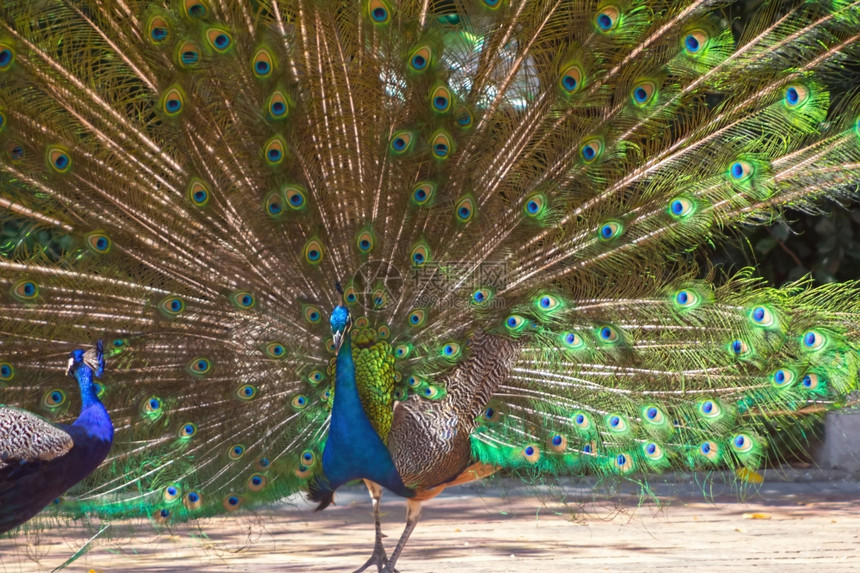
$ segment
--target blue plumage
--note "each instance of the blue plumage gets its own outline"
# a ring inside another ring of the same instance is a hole
[[[338,347],[336,360],[335,397],[332,407],[330,429],[322,457],[323,476],[318,476],[311,489],[311,499],[320,503],[317,509],[323,509],[331,503],[334,490],[345,483],[362,478],[371,480],[404,497],[411,497],[415,492],[405,486],[397,471],[387,448],[371,424],[361,403],[356,382],[355,367],[352,352],[349,315],[345,307],[339,306],[334,310],[330,321],[335,342]]]
[[[113,426],[107,411],[98,398],[94,378],[101,378],[105,365],[101,340],[95,350],[86,351],[78,349],[70,353],[68,373],[77,379],[81,393],[82,405],[80,416],[71,424],[52,424],[27,411],[9,407],[0,407],[0,533],[5,532],[27,521],[64,492],[91,473],[103,461],[110,449],[113,438]]]

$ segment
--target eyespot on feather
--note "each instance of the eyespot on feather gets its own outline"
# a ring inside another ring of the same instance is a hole
[[[201,51],[197,44],[190,41],[186,41],[177,47],[174,57],[180,67],[187,69],[192,69],[200,63],[201,59]]]
[[[43,396],[42,405],[49,410],[55,409],[62,405],[66,402],[66,395],[63,390],[55,388],[47,391]]]
[[[608,33],[613,31],[618,27],[621,13],[617,7],[613,5],[609,5],[600,9],[596,14],[594,18],[594,24],[599,33]]]
[[[30,280],[20,280],[14,284],[11,290],[11,293],[13,297],[22,302],[29,302],[35,300],[39,294],[39,288],[37,284]]]
[[[46,153],[46,159],[51,169],[58,173],[63,174],[68,173],[72,166],[72,160],[68,151],[63,147],[54,145],[48,147]]]
[[[433,53],[430,47],[426,45],[423,45],[413,50],[409,57],[409,65],[412,70],[418,72],[422,72],[428,69],[432,65],[433,57]]]
[[[161,108],[165,115],[172,118],[180,115],[184,109],[186,100],[184,92],[178,87],[172,87],[165,92],[161,101]]]
[[[382,25],[390,23],[391,18],[391,6],[383,0],[370,0],[366,2],[367,13],[374,24]]]
[[[197,357],[190,362],[187,368],[190,373],[197,375],[205,375],[211,373],[213,365],[210,359],[202,357]]]
[[[92,252],[99,254],[104,254],[110,251],[112,244],[108,235],[102,232],[96,231],[86,235],[85,240],[87,245]]]
[[[4,72],[10,69],[15,59],[16,54],[14,48],[10,43],[4,42],[0,42],[0,72]]]
[[[206,17],[209,11],[207,3],[202,0],[184,0],[184,6],[186,15],[196,19],[198,19]]]
[[[436,190],[436,184],[429,181],[421,181],[414,186],[412,194],[412,201],[416,206],[421,207],[427,206],[431,203]]]
[[[206,31],[206,38],[211,48],[220,53],[226,53],[233,46],[233,39],[230,33],[225,29],[215,27]]]
[[[693,29],[682,36],[682,47],[685,53],[689,56],[696,57],[705,52],[710,41],[710,35],[706,30],[700,29]]]
[[[319,265],[322,261],[324,259],[325,251],[323,244],[319,239],[311,239],[306,244],[302,252],[305,262],[314,266]]]
[[[233,293],[229,296],[230,301],[236,308],[243,309],[252,309],[256,304],[256,298],[248,290],[240,290]]]
[[[209,188],[203,181],[197,178],[192,178],[188,186],[187,195],[192,204],[198,207],[205,207],[209,202],[211,195]]]
[[[147,32],[147,36],[152,43],[158,45],[163,43],[170,37],[170,27],[166,19],[159,15],[154,15],[148,19],[146,28]]]
[[[453,142],[448,133],[443,130],[439,130],[431,139],[431,148],[433,157],[439,160],[444,160],[448,158],[453,151]]]

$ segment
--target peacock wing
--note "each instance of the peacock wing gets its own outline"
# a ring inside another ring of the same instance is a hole
[[[0,471],[17,463],[37,461],[48,461],[68,453],[74,445],[71,435],[36,415],[21,409],[10,407],[0,407]]]

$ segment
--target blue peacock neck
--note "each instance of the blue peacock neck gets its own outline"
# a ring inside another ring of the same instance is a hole
[[[324,472],[332,490],[347,482],[362,478],[369,479],[402,496],[410,497],[414,492],[405,486],[395,468],[389,452],[370,422],[360,400],[356,380],[350,332],[343,333],[343,341],[336,356],[335,391],[329,431],[322,459]]]
[[[78,383],[81,395],[82,403],[81,413],[72,425],[83,429],[92,437],[108,443],[112,443],[114,431],[110,417],[106,409],[97,396],[96,385],[93,379],[93,370],[83,362],[76,365],[74,373]]]

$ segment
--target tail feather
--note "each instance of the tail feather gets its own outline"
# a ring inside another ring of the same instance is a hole
[[[5,0],[0,8],[0,221],[21,230],[0,245],[0,400],[61,420],[70,410],[60,358],[82,343],[104,338],[108,365],[100,389],[118,431],[109,460],[61,510],[187,519],[266,502],[308,487],[322,510],[333,497],[319,470],[332,399],[328,311],[340,302],[394,348],[398,400],[414,394],[455,408],[470,428],[472,461],[495,467],[609,474],[708,467],[752,468],[764,462],[773,426],[792,436],[808,427],[811,411],[837,408],[857,385],[857,284],[812,286],[807,279],[772,290],[744,273],[730,279],[703,277],[687,255],[699,245],[716,243],[740,227],[770,222],[787,208],[815,211],[818,199],[854,200],[860,160],[856,89],[835,97],[835,86],[856,81],[849,63],[860,56],[860,1],[767,3],[735,40],[724,16],[729,0],[481,3],[268,1],[252,4],[195,0],[159,6],[140,0],[125,3]],[[499,349],[482,345],[480,332],[503,342],[505,368],[466,377],[469,357],[490,363]]]

